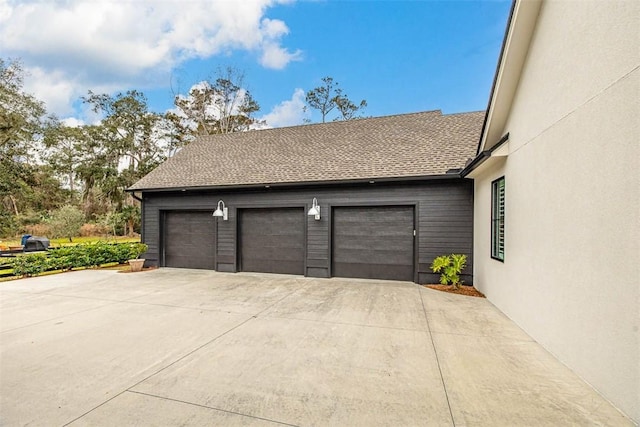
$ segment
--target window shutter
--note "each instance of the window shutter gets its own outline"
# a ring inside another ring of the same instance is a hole
[[[503,177],[492,182],[492,201],[491,224],[491,257],[503,261],[504,261],[505,245],[505,179]]]

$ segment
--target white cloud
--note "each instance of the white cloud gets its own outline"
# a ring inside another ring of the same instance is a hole
[[[61,123],[68,127],[74,128],[79,127],[85,125],[85,121],[81,120],[71,117],[60,120],[62,122]]]
[[[117,88],[117,83],[105,84],[99,82],[95,82],[89,87],[87,82],[82,79],[75,76],[69,76],[66,70],[58,69],[48,69],[41,67],[25,67],[26,76],[25,81],[25,91],[36,96],[36,98],[44,102],[49,113],[54,113],[60,116],[70,115],[74,112],[72,105],[80,96],[86,95],[89,88],[98,93],[109,93]]]
[[[266,43],[263,47],[263,53],[260,59],[260,64],[267,68],[278,69],[283,69],[289,62],[301,60],[302,55],[301,51],[298,50],[292,53],[285,49],[274,43]]]
[[[149,0],[127,1],[91,0],[0,0],[0,36],[3,54],[22,58],[27,66],[31,68],[32,78],[27,79],[28,86],[37,97],[45,99],[52,111],[63,114],[70,108],[70,100],[74,100],[88,89],[121,87],[128,84],[153,81],[154,76],[164,76],[186,59],[205,58],[235,50],[255,52],[260,63],[267,68],[282,69],[290,62],[300,59],[302,53],[282,47],[282,39],[290,31],[284,21],[265,18],[267,8],[289,0],[262,0],[240,1],[214,0]]]
[[[299,125],[303,123],[305,118],[308,118],[308,114],[304,112],[305,100],[305,93],[302,89],[296,88],[291,99],[284,101],[273,108],[272,111],[259,119],[266,121],[266,125],[261,128],[275,128],[289,126]]]

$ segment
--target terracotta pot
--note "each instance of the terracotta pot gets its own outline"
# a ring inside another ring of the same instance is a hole
[[[128,262],[130,266],[131,272],[141,272],[145,261],[145,259],[131,259],[133,260],[128,260]]]

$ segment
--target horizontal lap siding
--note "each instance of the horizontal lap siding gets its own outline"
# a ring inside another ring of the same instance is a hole
[[[311,206],[312,199],[316,197],[321,207],[321,221],[306,215],[306,275],[328,277],[330,273],[330,207],[369,205],[415,205],[417,214],[417,267],[419,281],[436,281],[438,276],[430,274],[429,266],[435,256],[450,253],[464,253],[469,259],[464,278],[465,283],[471,283],[473,230],[472,226],[473,204],[472,182],[468,180],[439,180],[426,183],[399,185],[375,185],[356,187],[330,187],[287,190],[266,189],[262,191],[251,191],[195,193],[188,192],[171,195],[159,193],[144,193],[144,240],[149,246],[148,259],[159,260],[161,244],[158,222],[160,210],[179,210],[200,209],[215,210],[218,200],[222,199],[229,209],[229,221],[218,219],[217,240],[217,269],[223,271],[237,271],[237,241],[236,218],[239,209],[266,207],[292,207],[305,208],[305,213]]]
[[[145,209],[143,209],[142,234],[144,241],[148,246],[147,252],[143,255],[146,260],[147,265],[158,265],[159,261],[159,249],[160,242],[159,238],[160,232],[159,211],[156,209],[148,209],[148,203],[145,202]]]
[[[467,266],[464,270],[462,279],[467,283],[472,283],[472,272],[473,224],[472,220],[473,210],[473,202],[472,189],[461,186],[449,185],[434,188],[426,195],[426,199],[420,206],[419,226],[420,232],[419,269],[424,272],[422,276],[424,281],[437,283],[439,276],[430,272],[429,267],[434,258],[442,254],[460,253],[468,256]]]
[[[217,236],[218,240],[217,244],[216,263],[216,269],[220,271],[231,272],[236,271],[236,244],[237,240],[236,225],[236,219],[237,211],[229,209],[228,216],[228,220],[224,221],[219,218],[217,220],[218,225],[217,232]],[[212,210],[216,208],[213,206]]]

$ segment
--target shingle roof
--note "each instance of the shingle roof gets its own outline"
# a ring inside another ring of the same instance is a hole
[[[201,137],[190,144],[133,185],[129,190],[137,190],[274,184],[308,182],[340,181],[365,179],[415,177],[444,174],[451,169],[463,168],[467,160],[475,155],[485,112],[476,112],[444,115],[439,111],[425,112],[339,122],[298,126]]]

